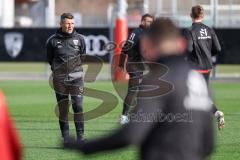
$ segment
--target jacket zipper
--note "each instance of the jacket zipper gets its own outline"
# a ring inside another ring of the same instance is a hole
[[[67,80],[70,80],[69,75],[69,55],[67,55]],[[65,42],[65,46],[68,47],[67,43],[67,39]]]

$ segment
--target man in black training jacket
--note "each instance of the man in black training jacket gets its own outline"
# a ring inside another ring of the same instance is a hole
[[[60,27],[55,34],[50,37],[47,41],[47,57],[53,73],[53,86],[55,91],[56,97],[58,103],[59,115],[59,123],[61,131],[62,136],[65,142],[69,136],[69,121],[68,117],[69,111],[69,95],[71,96],[73,112],[74,112],[74,116],[73,116],[76,129],[77,140],[80,141],[83,139],[84,129],[83,114],[82,116],[83,110],[83,75],[82,60],[82,56],[86,54],[85,43],[82,35],[77,33],[74,28],[74,16],[70,13],[62,13],[61,18]]]
[[[119,65],[121,68],[125,68],[124,63],[127,58],[128,63],[126,68],[129,75],[128,90],[127,94],[124,100],[123,109],[122,114],[120,118],[120,124],[126,124],[129,120],[128,116],[130,111],[130,106],[133,105],[133,100],[137,93],[136,88],[140,85],[143,69],[139,63],[139,65],[135,65],[132,63],[141,62],[143,61],[143,59],[140,52],[141,52],[140,41],[141,38],[148,29],[152,23],[154,19],[153,15],[148,14],[144,14],[141,19],[141,23],[138,28],[132,31],[129,35],[127,42],[122,49],[122,51]]]
[[[205,160],[212,152],[214,143],[211,108],[211,101],[206,82],[201,74],[191,69],[185,61],[183,53],[185,49],[184,45],[184,40],[180,35],[178,29],[171,20],[164,18],[159,18],[154,21],[144,42],[144,47],[148,54],[145,58],[151,57],[152,63],[146,63],[149,69],[149,73],[143,79],[138,96],[137,106],[130,122],[117,131],[106,137],[88,141],[89,142],[79,144],[74,141],[69,140],[65,147],[76,149],[86,154],[90,154],[101,151],[112,150],[128,146],[133,144],[139,147],[140,151],[140,155],[139,159],[144,160]]]
[[[185,31],[185,35],[189,45],[188,44],[188,49],[187,60],[189,63],[195,70],[203,75],[207,83],[209,83],[209,81],[210,73],[213,67],[212,56],[216,55],[221,51],[221,47],[218,40],[217,36],[214,31],[214,30],[202,23],[202,22],[204,18],[204,10],[202,6],[198,5],[197,6],[193,6],[191,10],[191,15],[192,21],[193,23],[191,27]],[[218,121],[218,126],[219,130],[224,128],[224,113],[220,111],[217,110],[217,108],[214,103],[213,106],[213,112]]]

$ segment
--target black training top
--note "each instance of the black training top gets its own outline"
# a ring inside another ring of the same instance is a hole
[[[141,25],[136,29],[135,29],[129,34],[128,38],[127,43],[125,43],[124,47],[123,45],[122,52],[123,54],[127,54],[128,56],[128,62],[141,62],[142,58],[141,54],[140,41],[142,35],[144,34],[145,30]]]
[[[57,32],[48,39],[46,44],[47,52],[47,58],[53,72],[57,74],[64,74],[68,75],[69,73],[76,72],[82,72],[82,65],[81,56],[86,54],[86,49],[85,42],[83,36],[79,34],[74,30],[72,34],[69,34],[63,33],[60,28]]]
[[[218,40],[217,36],[214,31],[214,30],[207,26],[202,23],[193,23],[191,27],[185,30],[184,34],[188,42],[188,52],[187,59],[192,66],[201,69],[212,69],[212,56],[216,55],[221,51],[221,47]]]

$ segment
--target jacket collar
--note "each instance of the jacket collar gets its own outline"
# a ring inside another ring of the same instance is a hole
[[[76,33],[76,31],[75,28],[71,34],[70,34],[62,32],[62,29],[60,28],[56,31],[56,35],[63,38],[69,38],[73,37]]]
[[[199,25],[200,24],[201,26],[202,22],[193,22],[192,25]]]

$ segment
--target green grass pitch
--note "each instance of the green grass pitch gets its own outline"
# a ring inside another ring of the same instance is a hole
[[[132,146],[131,147],[109,153],[101,153],[86,157],[84,155],[71,151],[60,149],[60,135],[57,118],[54,111],[56,103],[54,92],[50,88],[47,81],[0,81],[0,89],[3,90],[7,98],[9,110],[16,123],[16,126],[20,134],[21,140],[24,147],[24,159],[29,160],[73,160],[77,159],[86,160],[107,160],[111,159],[118,160],[129,160],[136,159],[137,153],[138,155],[137,149]],[[211,160],[235,160],[240,158],[240,120],[240,83],[213,83],[212,86],[214,92],[216,103],[221,110],[225,112],[226,128],[222,131],[217,131],[217,140],[215,152],[211,158]],[[89,121],[85,123],[86,137],[88,139],[108,134],[114,129],[118,127],[118,120],[122,107],[120,99],[118,106],[111,112],[97,119]],[[117,95],[112,86],[111,81],[101,81],[103,82],[90,83],[86,83],[86,86],[113,93],[115,95]],[[85,97],[84,102],[84,111],[93,109],[96,106],[102,102],[96,99]],[[71,133],[74,134],[74,127],[71,121]]]

